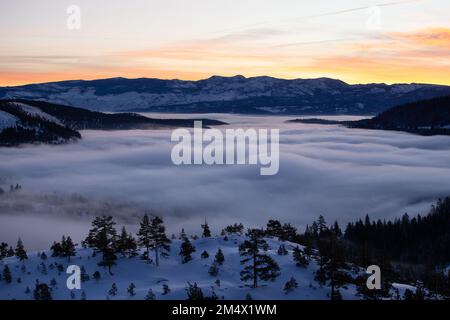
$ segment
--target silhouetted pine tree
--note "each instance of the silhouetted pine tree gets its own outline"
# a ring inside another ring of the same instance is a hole
[[[273,237],[281,237],[282,235],[282,226],[280,222],[281,221],[271,219],[267,222],[266,229],[265,234],[266,232],[266,236]]]
[[[319,253],[318,262],[319,268],[316,272],[315,278],[321,285],[329,284],[331,289],[330,299],[335,300],[340,299],[341,297],[338,289],[350,281],[349,276],[343,270],[348,268],[345,262],[344,250],[343,245],[338,241],[334,235],[328,237],[330,238],[319,240]]]
[[[292,256],[293,254],[293,259],[297,266],[305,268],[309,265],[309,262],[306,256],[302,250],[297,246],[293,249],[293,251]]]
[[[222,265],[225,260],[224,255],[221,249],[219,248],[215,255],[215,258],[214,263],[215,261],[218,265]]]
[[[165,229],[162,218],[156,216],[151,220],[150,231],[150,243],[152,248],[155,252],[155,258],[156,266],[160,265],[159,264],[159,256],[166,257],[169,255],[170,249],[171,240],[170,240],[165,233]]]
[[[115,263],[117,256],[115,255],[116,241],[117,236],[116,231],[114,227],[115,223],[112,216],[101,216],[94,219],[92,223],[92,228],[84,242],[89,247],[102,253],[102,261],[99,262],[98,265],[107,267],[110,274],[112,275],[111,268]]]
[[[8,266],[9,265],[5,265],[3,269],[2,275],[2,279],[7,283],[11,283],[12,281],[12,277],[11,272]]]
[[[151,225],[150,220],[147,214],[145,214],[140,224],[140,228],[137,234],[138,242],[139,246],[144,247],[145,251],[143,257],[148,261],[146,262],[150,263],[150,254],[149,252],[152,245]]]
[[[22,240],[19,238],[17,242],[17,244],[15,250],[15,254],[17,258],[21,261],[28,259],[27,253],[24,247]]]
[[[188,300],[204,300],[204,296],[202,291],[200,287],[198,287],[197,283],[192,284],[189,282],[188,281],[185,291],[186,289],[187,297],[188,295]]]
[[[185,237],[181,245],[179,255],[181,255],[182,259],[182,263],[184,264],[192,260],[192,258],[191,254],[195,252],[196,250],[187,237]]]
[[[263,238],[264,234],[264,230],[254,229],[250,229],[247,234],[248,240],[245,240],[239,247],[240,256],[244,258],[241,260],[241,264],[245,265],[244,269],[241,272],[241,281],[247,281],[252,280],[254,289],[258,286],[258,278],[265,281],[270,280],[274,280],[279,274],[279,266],[271,257],[264,253],[268,250],[268,244]]]
[[[298,286],[298,284],[295,278],[293,277],[291,277],[290,280],[287,281],[284,286],[283,291],[287,294],[291,292],[297,288]]]
[[[211,237],[211,232],[208,224],[207,223],[206,219],[205,218],[205,223],[201,225],[201,226],[203,230],[202,237],[206,238],[207,237]]]

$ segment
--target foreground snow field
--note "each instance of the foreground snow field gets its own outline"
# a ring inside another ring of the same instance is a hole
[[[261,282],[261,286],[255,289],[240,280],[241,260],[238,250],[238,245],[245,240],[243,236],[232,235],[227,238],[220,237],[203,238],[191,241],[196,249],[192,261],[182,265],[179,253],[181,240],[173,240],[170,257],[161,259],[159,267],[148,263],[139,256],[131,258],[120,257],[112,269],[113,275],[109,274],[107,269],[97,266],[100,256],[92,257],[92,249],[77,249],[77,257],[72,257],[70,262],[65,258],[57,258],[51,257],[51,252],[46,252],[47,259],[43,261],[37,252],[29,253],[29,259],[19,263],[16,257],[7,258],[0,263],[1,268],[8,264],[12,274],[12,282],[8,284],[4,281],[0,281],[0,299],[33,299],[33,291],[37,279],[41,283],[50,284],[54,277],[56,284],[52,290],[52,299],[80,299],[84,290],[86,299],[132,299],[143,300],[151,288],[157,299],[178,299],[183,300],[187,298],[185,289],[188,282],[198,284],[206,296],[210,296],[214,290],[219,299],[244,299],[248,293],[255,299],[329,299],[329,287],[321,287],[314,279],[314,273],[317,269],[316,261],[311,261],[307,268],[297,267],[293,261],[292,250],[296,245],[288,242],[284,242],[289,254],[283,256],[277,255],[277,249],[282,242],[274,239],[266,239],[270,247],[268,252],[279,264],[281,274],[274,282]],[[74,295],[67,289],[66,282],[69,275],[65,272],[68,265],[77,265],[84,268],[91,279],[83,282],[81,290],[73,290]],[[225,260],[216,277],[209,275],[208,271],[213,262],[215,253],[220,247],[223,251]],[[351,285],[341,291],[343,299],[358,299],[355,286]],[[298,281],[298,288],[287,295],[283,290],[284,285],[292,276]],[[127,289],[132,282],[136,286],[134,297],[128,294]],[[117,294],[113,296],[107,294],[114,282],[117,286]],[[163,284],[167,284],[170,289],[170,293],[163,295]],[[92,275],[95,271],[99,271],[101,275],[100,280],[95,280]],[[205,250],[209,253],[209,257],[205,259],[201,258],[201,253]],[[57,264],[61,264],[65,267],[61,273],[62,268],[56,268]],[[215,280],[220,279],[220,286]],[[26,287],[31,289],[27,294]]]

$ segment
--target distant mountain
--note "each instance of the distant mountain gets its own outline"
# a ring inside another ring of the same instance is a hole
[[[14,87],[0,87],[0,99],[20,98],[45,101],[65,105],[81,107],[92,110],[109,111],[185,112],[203,112],[275,114],[377,114],[397,105],[450,94],[450,86],[423,84],[376,84],[350,85],[342,81],[327,78],[286,80],[263,76],[247,78],[242,76],[226,77],[214,76],[207,79],[196,81],[167,80],[144,78],[137,79],[115,78],[87,81],[79,80],[27,85]]]
[[[450,95],[448,96],[440,97],[397,106],[390,109],[372,118],[355,121],[343,121],[327,120],[315,118],[297,119],[287,121],[296,123],[314,124],[333,125],[340,124],[352,128],[374,129],[383,130],[391,130],[408,132],[423,135],[450,135]]]
[[[110,114],[86,110],[86,109],[64,106],[41,101],[32,101],[19,99],[17,100],[0,100],[0,146],[13,146],[25,143],[40,143],[59,144],[80,139],[82,135],[76,130],[83,130],[87,129],[98,130],[154,129],[156,128],[187,127],[192,127],[196,119],[154,119],[131,113],[118,113]],[[206,119],[197,119],[202,121],[203,126],[220,125],[227,124],[221,121]]]

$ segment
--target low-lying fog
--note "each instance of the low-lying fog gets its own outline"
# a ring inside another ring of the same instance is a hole
[[[280,128],[280,170],[276,176],[259,176],[259,166],[174,166],[171,161],[170,130],[143,131],[139,130],[106,132],[102,131],[82,131],[83,140],[75,144],[60,146],[36,146],[0,149],[0,184],[4,190],[12,183],[20,183],[22,191],[0,195],[0,241],[15,242],[20,235],[24,239],[28,248],[42,249],[65,233],[79,240],[87,233],[92,215],[104,213],[117,216],[121,224],[134,225],[145,210],[164,216],[170,233],[178,233],[182,227],[191,232],[198,232],[205,217],[216,232],[229,223],[240,221],[249,226],[262,226],[270,217],[293,223],[301,230],[321,213],[330,223],[336,219],[344,226],[347,221],[363,217],[367,212],[374,218],[394,218],[406,212],[410,214],[426,213],[431,203],[440,197],[450,195],[450,136],[424,137],[396,132],[359,130],[335,126],[296,124],[283,122],[291,117],[220,115],[152,115],[154,117],[202,117],[227,121],[233,127],[259,127]]]

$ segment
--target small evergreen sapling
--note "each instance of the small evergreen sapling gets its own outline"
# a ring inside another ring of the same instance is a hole
[[[117,290],[117,286],[114,282],[112,285],[112,286],[108,292],[109,295],[111,296],[115,296],[117,294],[118,288]]]
[[[162,295],[165,295],[169,294],[171,290],[170,289],[168,285],[169,284],[164,283],[162,286]]]
[[[191,254],[195,252],[196,251],[195,247],[191,244],[190,240],[186,237],[183,241],[181,245],[179,255],[181,255],[182,259],[182,263],[184,264],[192,260],[192,258]]]
[[[287,281],[284,286],[283,291],[287,294],[291,292],[297,288],[298,286],[298,284],[295,278],[293,277],[291,277],[290,280]]]
[[[224,255],[221,249],[219,248],[215,255],[215,259],[214,262],[218,264],[216,265],[222,265],[225,260]]]
[[[151,301],[152,300],[156,300],[156,296],[153,292],[151,288],[148,291],[146,297],[145,295],[145,300]]]
[[[281,244],[278,249],[277,252],[278,255],[287,255],[288,253],[287,249],[286,249],[284,244]]]
[[[205,223],[201,225],[202,229],[203,229],[202,236],[202,237],[207,238],[207,237],[211,237],[211,232],[208,224],[207,223],[206,219],[205,218]]]
[[[135,295],[135,291],[136,285],[135,287],[134,283],[130,283],[130,284],[127,289],[127,293],[131,296],[134,296]]]
[[[17,242],[16,248],[14,252],[14,253],[19,260],[19,261],[23,261],[27,259],[28,259],[27,253],[25,249],[22,241],[20,237]]]
[[[188,300],[204,300],[204,296],[201,288],[199,287],[198,287],[197,283],[191,284],[189,281],[187,284],[186,290],[185,288],[188,298]]]
[[[298,246],[294,248],[292,255],[293,255],[293,259],[297,266],[299,267],[306,268],[309,264],[309,262],[306,256]]]

